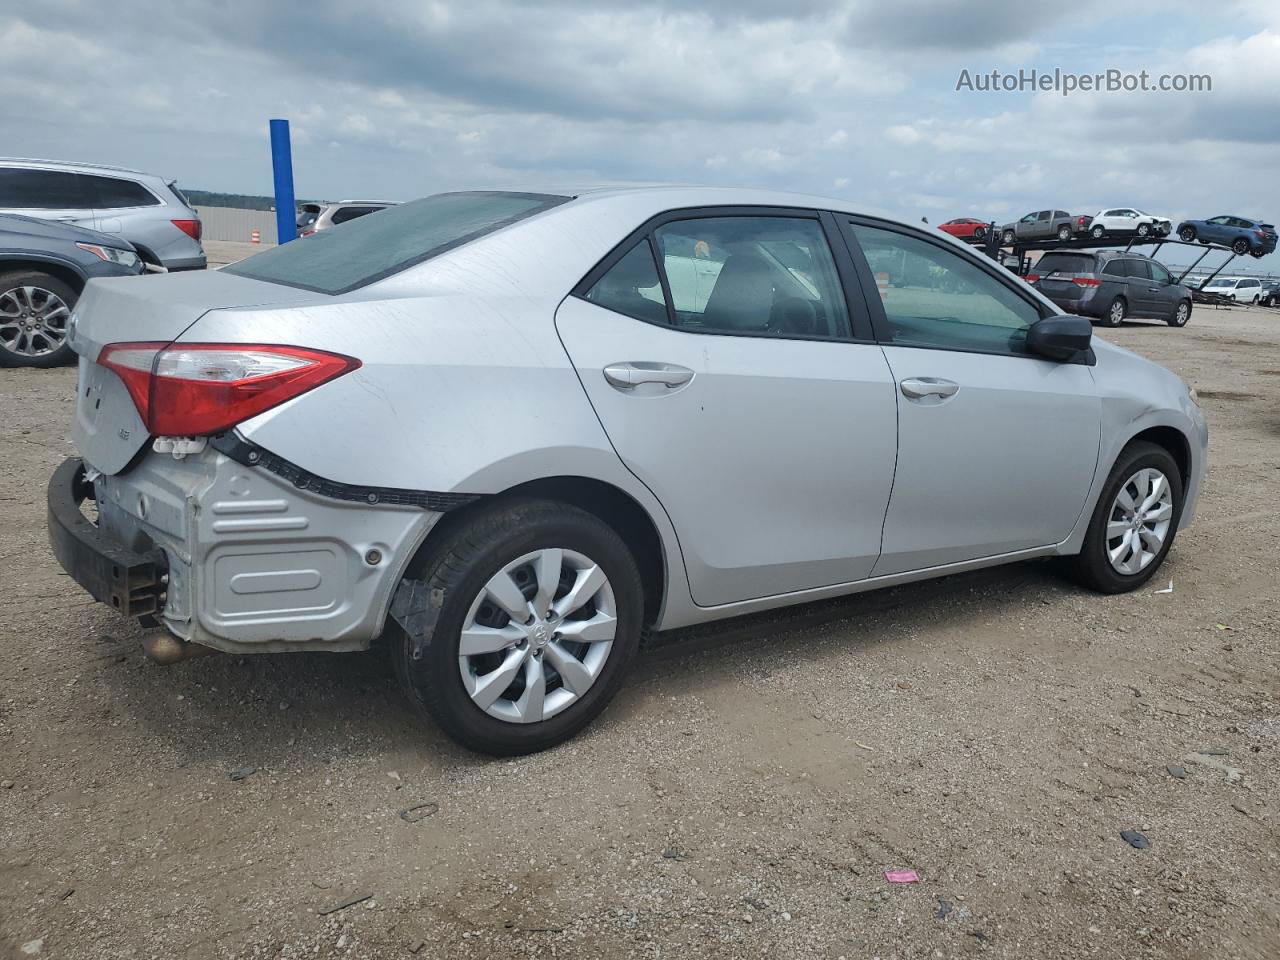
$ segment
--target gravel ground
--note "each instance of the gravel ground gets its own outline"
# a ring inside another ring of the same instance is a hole
[[[1277,496],[1280,492],[1280,312],[1198,309],[1185,331],[1138,323],[1105,335],[1165,363],[1199,388],[1213,429],[1211,465],[1198,522],[1180,537],[1159,579],[1137,595],[1096,597],[1059,580],[1048,562],[1022,564],[657,638],[611,709],[584,735],[557,750],[512,762],[469,756],[417,721],[398,694],[384,653],[205,658],[165,669],[143,659],[136,628],[87,600],[51,559],[44,532],[44,482],[67,453],[74,371],[1,370],[0,570],[0,947],[18,957],[542,957],[1019,958],[1256,958],[1280,956],[1280,667]],[[914,868],[919,883],[887,884],[884,870]],[[1120,831],[1140,830],[1150,847],[1132,848]]]

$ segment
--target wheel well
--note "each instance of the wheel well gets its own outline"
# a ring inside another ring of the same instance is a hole
[[[11,259],[0,260],[0,274],[21,271],[35,271],[45,273],[58,279],[65,283],[78,293],[82,291],[85,283],[84,278],[73,269],[60,264],[37,260]]]
[[[1144,441],[1152,443],[1165,449],[1173,458],[1178,467],[1184,490],[1190,474],[1190,446],[1184,434],[1172,427],[1154,427],[1143,431],[1133,437],[1130,442]]]
[[[591,513],[620,535],[631,551],[639,569],[644,590],[645,624],[655,623],[664,596],[665,584],[665,563],[661,540],[657,530],[644,508],[625,492],[602,481],[572,475],[534,480],[508,489],[499,494],[485,497],[464,507],[449,511],[429,534],[424,547],[440,541],[439,533],[465,521],[472,512],[508,498],[534,498],[561,502]],[[421,549],[415,563],[424,561],[426,552]]]

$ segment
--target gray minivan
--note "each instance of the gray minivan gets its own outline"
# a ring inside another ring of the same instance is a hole
[[[1139,254],[1120,251],[1074,251],[1052,250],[1045,253],[1027,275],[1026,281],[1066,312],[1103,320],[1108,326],[1118,326],[1127,318],[1146,318],[1162,320],[1174,327],[1185,326],[1191,314],[1192,292],[1174,279],[1167,268],[1160,262]]]
[[[206,257],[201,244],[202,226],[199,218],[173,180],[123,168],[72,162],[0,158],[0,212],[62,222],[118,237],[132,245],[145,264],[168,271],[206,269]]]

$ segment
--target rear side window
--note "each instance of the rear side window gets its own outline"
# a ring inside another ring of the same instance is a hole
[[[595,283],[585,295],[585,299],[600,306],[646,322],[667,324],[668,316],[666,302],[649,239],[643,238]]]
[[[88,205],[96,209],[122,208],[159,205],[159,199],[137,182],[118,178],[92,175],[80,176],[87,192]]]
[[[1107,262],[1102,271],[1105,275],[1117,277],[1127,277],[1124,265],[1126,261],[1119,259],[1114,259]]]
[[[0,167],[0,208],[29,209],[53,209],[86,208],[90,206],[80,175],[58,171]]]
[[[386,209],[380,216],[359,218],[342,230],[323,230],[301,242],[290,242],[223,269],[229,273],[328,294],[344,293],[392,275],[466,243],[567,201],[565,196],[504,192],[467,192],[436,195]]]
[[[331,218],[331,222],[336,225],[358,218],[377,211],[383,209],[382,207],[372,206],[351,206],[340,208],[334,212]]]

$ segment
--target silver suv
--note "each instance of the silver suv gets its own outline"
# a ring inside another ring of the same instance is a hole
[[[0,212],[59,221],[118,236],[132,244],[145,264],[169,271],[203,270],[207,259],[201,244],[201,221],[174,181],[129,169],[81,163],[5,158],[0,158]]]
[[[473,192],[430,196],[201,275],[91,281],[78,309],[72,344],[81,359],[73,437],[80,455],[60,465],[48,488],[52,548],[69,575],[100,601],[164,626],[143,641],[165,661],[205,652],[351,651],[386,642],[408,697],[462,743],[499,754],[540,750],[579,731],[616,692],[647,628],[671,628],[1033,557],[1063,556],[1080,580],[1105,593],[1133,590],[1149,580],[1194,512],[1205,459],[1207,430],[1194,394],[1169,370],[1093,337],[1088,319],[1065,315],[1025,283],[956,239],[835,200],[766,191],[684,187],[631,187],[549,193]],[[96,525],[79,508],[85,497],[97,501]]]
[[[337,202],[326,203],[308,202],[298,205],[297,223],[299,237],[306,237],[341,224],[396,205],[396,201],[368,201],[346,200]]]

